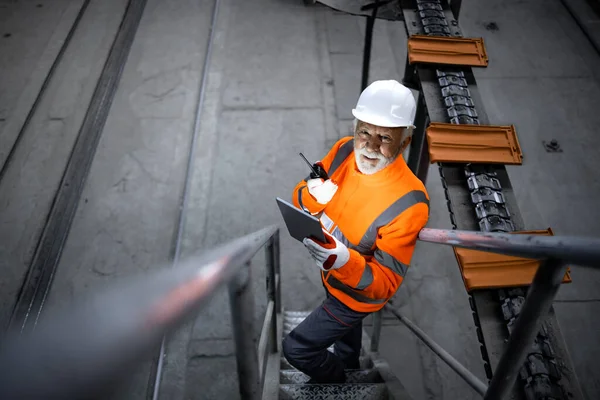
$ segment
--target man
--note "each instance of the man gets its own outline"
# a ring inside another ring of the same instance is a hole
[[[296,186],[293,195],[294,205],[320,217],[328,243],[322,243],[306,238],[304,244],[320,269],[327,299],[283,340],[283,353],[291,365],[310,376],[313,383],[345,383],[345,369],[358,369],[362,335],[362,320],[371,313],[380,310],[395,293],[402,282],[412,256],[419,231],[427,224],[429,213],[429,198],[423,183],[411,172],[401,155],[410,142],[414,127],[413,122],[416,110],[415,100],[410,90],[394,80],[375,81],[361,93],[356,108],[351,111],[356,119],[354,136],[346,137],[338,141],[319,164],[328,173],[329,179],[305,179]],[[334,354],[326,349],[334,343]]]

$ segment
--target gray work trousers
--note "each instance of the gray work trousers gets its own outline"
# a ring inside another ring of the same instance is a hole
[[[360,369],[359,360],[362,337],[362,320],[371,313],[357,312],[351,309],[329,294],[327,294],[327,299],[309,315],[293,330],[284,338],[282,348],[284,356],[291,365],[300,371],[311,377],[311,381],[317,383],[345,383],[345,369]],[[334,344],[334,354],[326,349]]]

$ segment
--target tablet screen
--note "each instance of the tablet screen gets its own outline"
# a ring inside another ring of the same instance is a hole
[[[315,239],[323,243],[327,242],[323,233],[323,229],[319,219],[299,209],[292,204],[280,198],[276,198],[281,213],[284,219],[287,229],[291,236],[300,241],[307,237]]]

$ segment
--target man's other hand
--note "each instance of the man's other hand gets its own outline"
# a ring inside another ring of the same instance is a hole
[[[307,182],[307,187],[310,194],[315,198],[318,203],[325,205],[332,199],[338,188],[338,186],[329,179],[325,181],[323,179],[318,178],[314,179],[309,179]]]
[[[348,262],[350,258],[350,253],[347,247],[337,239],[324,230],[322,230],[328,243],[322,243],[312,239],[306,238],[302,241],[316,263],[322,270],[327,271],[340,268]]]

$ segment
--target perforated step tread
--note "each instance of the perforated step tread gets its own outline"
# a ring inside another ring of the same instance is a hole
[[[382,377],[376,369],[366,369],[362,370],[346,370],[347,383],[358,384],[379,383],[383,383]],[[310,377],[299,371],[295,370],[282,370],[280,373],[280,380],[281,384],[304,384],[309,381]]]
[[[290,317],[295,318],[300,317],[304,318],[309,315],[312,311],[293,311],[289,310],[284,312],[284,318]]]
[[[381,383],[373,384],[304,384],[300,385],[292,384],[284,384],[280,385],[280,400],[300,399],[321,400],[337,400],[342,399],[355,400],[385,400],[389,399],[388,392],[385,384]]]
[[[283,320],[284,324],[296,326],[310,314],[310,311],[285,311]]]

